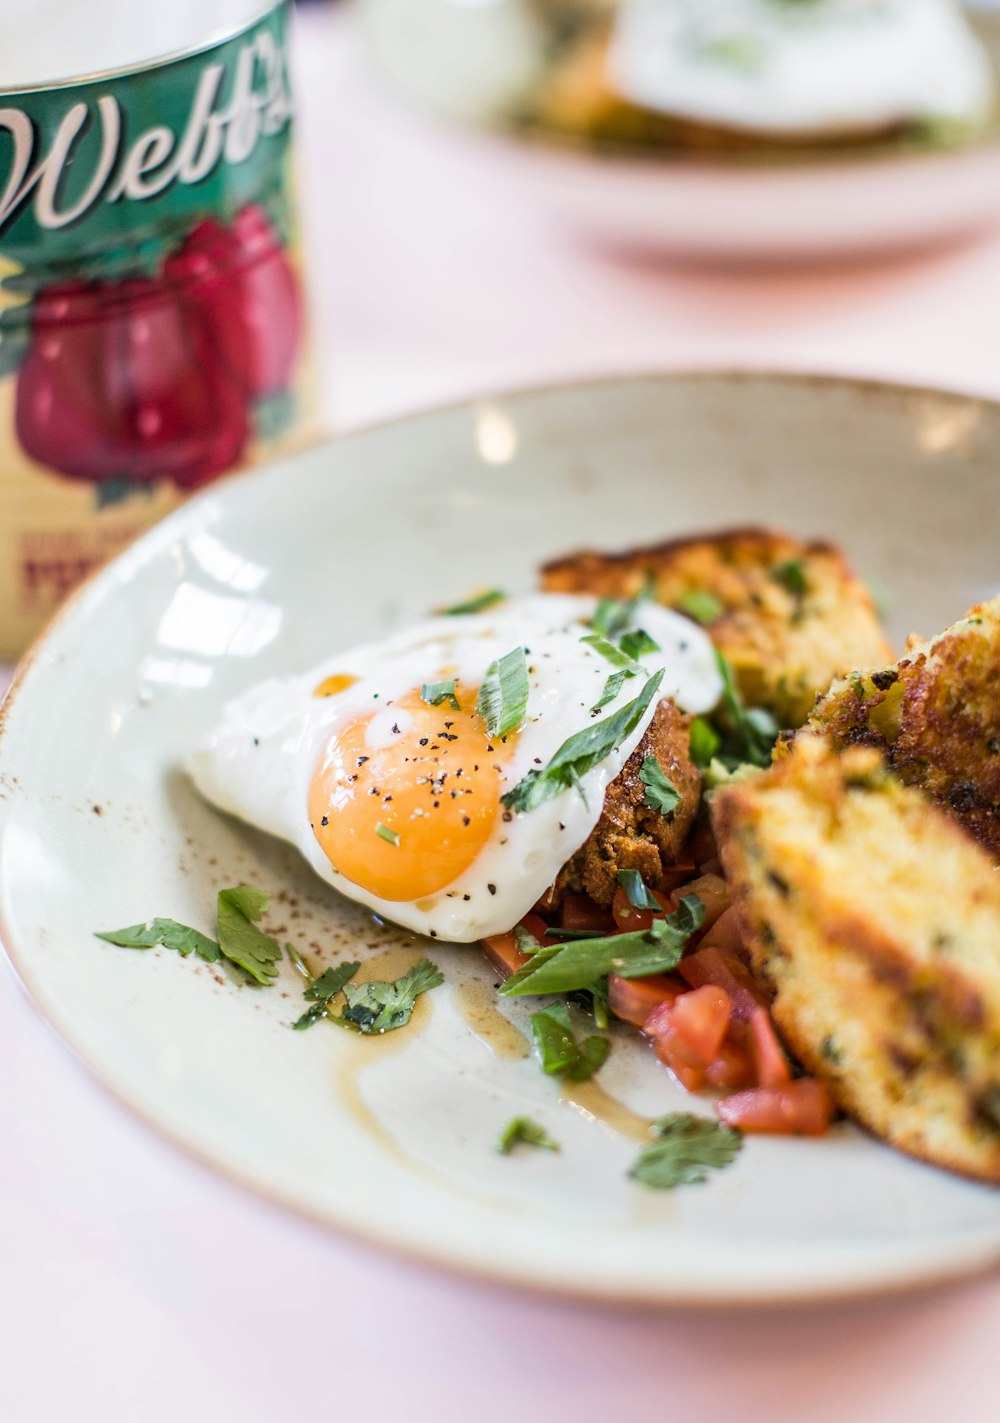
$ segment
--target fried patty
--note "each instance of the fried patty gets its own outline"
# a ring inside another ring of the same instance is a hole
[[[821,732],[839,747],[860,745],[876,747],[903,782],[920,788],[974,836],[998,863],[1000,859],[1000,597],[973,608],[965,618],[930,642],[911,644],[899,663],[836,683],[818,704],[807,724],[807,732]]]
[[[682,715],[671,698],[660,702],[644,736],[606,792],[601,818],[586,842],[562,869],[548,901],[554,905],[566,890],[585,893],[602,907],[612,904],[619,869],[637,870],[651,889],[665,889],[667,871],[681,860],[683,849],[699,809],[702,778],[689,753],[689,717]],[[645,803],[646,788],[639,776],[645,760],[652,755],[681,798],[673,812],[665,816]]]
[[[798,727],[805,721],[817,698],[836,678],[855,668],[875,666],[892,657],[868,591],[852,572],[842,553],[830,544],[803,541],[766,529],[739,529],[714,535],[689,537],[615,555],[586,551],[548,563],[542,570],[542,584],[547,591],[583,593],[627,599],[649,586],[658,602],[695,616],[732,666],[741,695],[748,705],[766,707],[784,728]]]
[[[901,784],[875,749],[851,748],[839,754],[824,737],[799,738],[787,757],[756,778],[716,793],[710,806],[721,855],[755,973],[774,993],[773,1015],[778,1028],[805,1068],[828,1082],[839,1104],[872,1132],[911,1155],[976,1178],[1000,1184],[1000,877],[980,846],[918,790]]]

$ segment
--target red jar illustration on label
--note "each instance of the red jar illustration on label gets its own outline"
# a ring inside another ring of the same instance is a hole
[[[0,503],[13,511],[0,536],[0,657],[15,653],[68,586],[192,491],[224,472],[302,443],[312,432],[311,371],[306,357],[305,308],[290,199],[290,107],[285,54],[286,5],[282,3],[249,28],[210,49],[93,81],[12,95],[0,115]]]

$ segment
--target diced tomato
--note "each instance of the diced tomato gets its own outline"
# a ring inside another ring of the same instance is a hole
[[[641,1028],[652,1012],[662,1004],[672,1002],[685,990],[677,981],[662,975],[633,979],[627,979],[611,974],[608,979],[609,1007],[616,1016]]]
[[[636,909],[631,906],[624,888],[618,887],[615,892],[612,909],[615,925],[623,932],[649,930],[654,916],[654,911]],[[669,896],[653,891],[653,897],[661,907],[662,914],[668,914],[673,909]]]
[[[702,946],[712,945],[738,955],[746,962],[745,952],[735,907],[729,906],[702,938]]]
[[[666,1026],[652,1038],[655,1053],[658,1058],[673,1074],[681,1084],[690,1092],[697,1092],[705,1084],[705,1066],[677,1031],[670,1026]]]
[[[725,1040],[706,1070],[706,1081],[709,1086],[719,1090],[731,1093],[738,1092],[749,1086],[753,1080],[753,1068],[749,1054],[742,1046],[730,1037]]]
[[[728,1125],[749,1133],[762,1133],[817,1136],[826,1132],[836,1108],[827,1085],[814,1079],[800,1078],[782,1087],[755,1087],[723,1098],[717,1104],[718,1115]]]
[[[681,960],[677,970],[688,984],[695,987],[710,983],[725,989],[731,999],[733,1018],[742,1021],[748,1021],[755,1006],[768,1006],[769,998],[765,991],[759,987],[745,963],[733,952],[711,945],[707,945]]]
[[[677,904],[683,895],[694,894],[700,899],[705,909],[704,930],[710,929],[731,905],[731,896],[727,882],[719,874],[704,874],[686,883],[675,891],[673,898]]]
[[[586,895],[567,892],[562,901],[560,923],[562,928],[572,930],[581,930],[598,929],[612,932],[614,926],[610,912],[597,904]]]
[[[752,1010],[749,1020],[749,1039],[755,1074],[758,1085],[765,1088],[779,1088],[791,1082],[791,1074],[787,1060],[767,1010],[759,1006]]]
[[[530,956],[521,952],[518,948],[516,935],[514,929],[505,933],[485,937],[482,941],[490,960],[506,978],[530,961]],[[542,945],[548,946],[553,942],[546,937],[548,927],[538,915],[529,912],[519,924]]]
[[[673,1005],[670,1024],[706,1067],[711,1063],[721,1048],[729,1023],[732,1002],[725,990],[715,985],[707,984],[679,996]]]

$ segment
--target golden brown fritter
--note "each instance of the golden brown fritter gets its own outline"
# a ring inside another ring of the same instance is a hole
[[[590,837],[562,869],[549,901],[553,905],[565,889],[588,894],[598,905],[610,906],[617,884],[617,872],[623,869],[637,870],[651,889],[669,888],[665,879],[668,870],[679,861],[700,804],[701,778],[689,755],[689,718],[681,714],[671,699],[661,701],[644,736],[606,792],[602,815]],[[682,799],[668,817],[645,804],[646,787],[638,776],[646,758],[652,755]]]
[[[900,663],[838,682],[818,704],[807,724],[807,732],[820,731],[841,747],[859,744],[878,748],[904,783],[917,786],[956,819],[1000,862],[1000,600],[972,608],[966,618],[931,641],[910,646]]]
[[[711,802],[712,817],[744,940],[750,948],[756,976],[774,992],[773,1016],[782,1035],[807,1069],[828,1081],[839,1104],[871,1131],[905,1152],[970,1176],[1000,1183],[1000,877],[980,847],[920,792],[897,781],[876,749],[853,748],[838,755],[824,738],[801,737],[784,760],[751,781],[718,791]]]
[[[767,529],[744,529],[681,539],[617,555],[583,552],[548,563],[542,571],[543,587],[552,592],[585,592],[622,599],[634,597],[648,582],[657,601],[697,617],[732,666],[741,695],[748,705],[767,707],[783,727],[797,727],[806,719],[817,697],[837,677],[854,668],[877,665],[893,655],[878,622],[871,596],[836,548],[825,543],[807,543]]]

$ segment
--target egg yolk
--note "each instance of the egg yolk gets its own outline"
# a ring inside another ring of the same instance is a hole
[[[335,730],[314,773],[309,795],[309,817],[315,836],[334,869],[375,896],[390,901],[417,901],[446,887],[471,866],[489,839],[500,811],[502,771],[513,751],[515,736],[491,740],[481,717],[476,713],[477,689],[456,685],[457,711],[448,700],[432,707],[413,690],[378,712],[377,734],[371,734],[374,711],[345,722]]]

